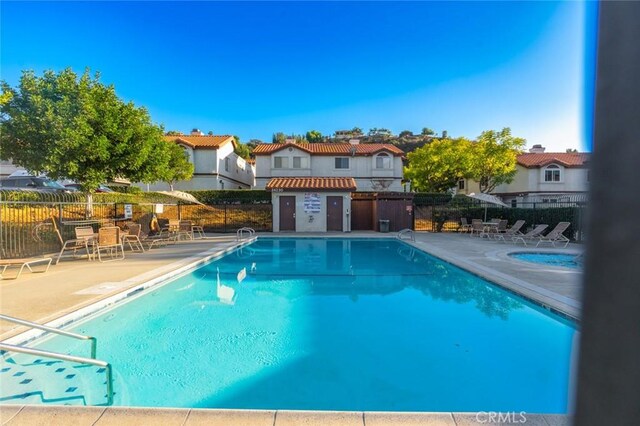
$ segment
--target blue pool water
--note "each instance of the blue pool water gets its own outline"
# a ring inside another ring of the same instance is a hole
[[[579,269],[582,268],[582,262],[578,260],[578,256],[573,254],[549,253],[527,253],[524,252],[520,253],[516,253],[510,254],[510,256],[523,261],[554,266],[558,266],[575,269]]]
[[[118,306],[69,328],[74,331],[98,337],[98,358],[112,362],[115,374],[115,405],[230,408],[281,409],[428,411],[515,411],[567,413],[572,354],[577,332],[574,325],[477,277],[395,240],[319,239],[282,239],[262,239]],[[104,404],[104,378],[100,369],[22,356],[3,361],[0,372],[3,384],[2,403]],[[56,337],[38,343],[36,347],[88,356],[87,343]],[[237,274],[245,269],[248,274],[240,283]]]

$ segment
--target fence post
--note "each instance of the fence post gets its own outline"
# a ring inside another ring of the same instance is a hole
[[[224,215],[223,228],[223,232],[227,232],[227,204],[224,204]]]

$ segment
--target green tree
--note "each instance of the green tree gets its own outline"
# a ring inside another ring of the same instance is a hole
[[[426,127],[422,129],[421,134],[424,136],[431,136],[435,135],[435,131],[427,127]]]
[[[165,144],[165,148],[167,161],[163,165],[161,172],[161,179],[169,184],[170,190],[174,191],[174,184],[178,181],[188,180],[192,177],[194,170],[194,165],[189,161],[189,156],[183,147],[175,143],[169,142]]]
[[[353,127],[351,131],[354,136],[360,136],[364,134],[362,129],[358,127]]]
[[[316,130],[311,130],[306,133],[306,140],[311,143],[323,142],[323,138],[322,133]]]
[[[405,168],[405,178],[410,179],[412,185],[417,191],[432,192],[445,192],[454,187],[459,180],[467,177],[469,173],[471,142],[463,138],[453,140],[449,139],[436,140],[415,150],[407,155],[409,166]]]
[[[0,155],[2,159],[11,159],[15,164],[33,172],[45,173],[52,179],[68,178],[80,183],[87,191],[94,191],[100,184],[119,178],[126,178],[133,181],[150,182],[161,180],[168,156],[155,154],[164,152],[163,128],[153,124],[146,110],[118,99],[113,86],[106,86],[99,81],[99,73],[92,77],[88,69],[80,77],[69,68],[60,72],[46,71],[41,77],[30,71],[23,72],[18,86],[14,88],[5,82],[0,83],[3,101],[0,107]]]
[[[283,143],[286,141],[287,137],[283,132],[276,132],[278,133],[274,133],[272,137],[272,142],[275,143]]]
[[[250,158],[251,150],[249,146],[240,142],[240,138],[237,136],[233,136],[235,140],[236,144],[236,146],[234,150],[235,154],[242,158],[246,160]]]
[[[404,130],[400,132],[398,136],[401,138],[409,136],[413,136],[413,132],[408,130]]]
[[[578,153],[578,150],[573,148],[567,148],[566,151],[566,153]]]
[[[179,136],[183,135],[182,132],[173,130],[172,130],[165,132],[165,135],[170,136]]]
[[[504,128],[500,131],[489,130],[483,132],[472,145],[471,150],[471,158],[469,172],[469,177],[477,181],[479,184],[481,192],[486,193],[492,192],[498,185],[512,182],[516,172],[516,167],[517,157],[521,152],[526,143],[525,139],[512,136],[510,128]]]

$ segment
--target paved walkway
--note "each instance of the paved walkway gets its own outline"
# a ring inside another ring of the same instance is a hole
[[[189,426],[203,425],[212,426],[290,426],[294,425],[321,426],[383,426],[404,425],[459,426],[489,424],[524,424],[534,426],[569,426],[572,418],[562,415],[525,414],[522,418],[520,413],[500,413],[504,416],[509,415],[512,422],[504,421],[507,417],[502,417],[502,421],[496,422],[497,413],[412,413],[390,412],[333,412],[329,411],[241,410],[187,409],[106,407],[34,406],[6,406],[0,406],[0,418],[3,425],[17,426],[46,425],[52,426],[81,425],[112,426],[144,425]],[[492,422],[490,416],[494,417]]]

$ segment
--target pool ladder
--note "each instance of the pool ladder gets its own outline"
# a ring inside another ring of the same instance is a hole
[[[415,234],[413,230],[408,228],[407,228],[398,232],[396,237],[400,240],[407,239],[411,240],[409,241],[415,242]],[[403,237],[407,237],[408,238],[403,238]]]
[[[113,389],[113,380],[112,367],[110,363],[96,359],[97,341],[96,337],[87,336],[57,329],[36,323],[5,315],[0,314],[0,320],[26,326],[32,329],[37,329],[67,337],[90,341],[91,347],[91,358],[87,358],[30,348],[20,345],[15,345],[4,343],[0,343],[0,350],[3,354],[7,352],[11,352],[20,353],[82,364],[100,367],[105,369],[107,394],[107,405],[112,405],[114,392]]]
[[[255,236],[255,231],[253,228],[247,227],[243,227],[239,229],[238,229],[236,233],[236,240],[239,241],[243,241],[245,233],[246,235],[247,233],[247,238],[251,238]]]

